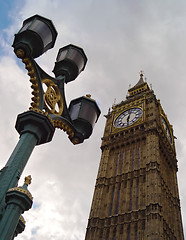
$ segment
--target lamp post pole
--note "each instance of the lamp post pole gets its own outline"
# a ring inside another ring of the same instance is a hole
[[[89,95],[81,97],[71,101],[69,107],[67,107],[64,91],[64,84],[76,79],[80,72],[84,70],[87,60],[87,58],[82,48],[80,48],[71,44],[60,49],[58,53],[55,65],[53,71],[56,77],[52,77],[42,70],[39,65],[35,62],[34,58],[38,57],[49,49],[53,47],[57,36],[57,32],[51,20],[45,18],[38,15],[36,15],[25,20],[21,29],[15,36],[13,44],[14,51],[17,57],[22,59],[30,77],[31,87],[33,89],[31,106],[28,111],[18,115],[16,123],[16,129],[20,135],[20,139],[4,168],[0,170],[0,240],[12,240],[17,234],[22,232],[24,228],[24,221],[21,221],[23,212],[30,209],[32,205],[32,197],[27,189],[28,183],[22,187],[17,187],[18,181],[35,146],[46,143],[51,141],[55,131],[55,128],[59,128],[65,131],[69,137],[70,141],[74,144],[82,143],[85,139],[89,138],[92,133],[93,128],[98,119],[100,114],[100,110],[95,101]]]

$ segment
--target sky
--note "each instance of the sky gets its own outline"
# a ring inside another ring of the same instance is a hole
[[[15,35],[22,25],[23,20],[33,15],[38,14],[52,20],[58,32],[58,36],[54,48],[41,56],[36,60],[45,71],[53,76],[52,72],[58,49],[69,44],[74,44],[83,48],[88,58],[85,70],[78,76],[76,80],[67,84],[65,91],[68,105],[73,99],[90,93],[97,102],[102,112],[98,122],[95,126],[92,136],[82,144],[74,146],[68,139],[67,134],[60,130],[56,130],[52,142],[40,146],[36,146],[20,179],[19,185],[23,184],[25,176],[32,175],[32,184],[28,187],[34,198],[33,208],[23,214],[26,221],[26,230],[18,236],[16,240],[62,240],[77,240],[84,239],[94,188],[101,155],[100,146],[106,120],[104,116],[114,103],[118,103],[125,100],[129,86],[134,86],[139,79],[139,73],[142,69],[147,81],[152,87],[174,129],[174,134],[176,138],[176,144],[178,164],[178,179],[182,216],[184,228],[186,228],[186,190],[185,177],[186,167],[185,163],[186,153],[186,101],[185,97],[186,81],[186,0],[180,0],[143,0],[139,1],[135,0],[39,0],[0,0],[0,82],[1,86],[0,103],[0,150],[1,154],[0,169],[5,165],[19,139],[19,135],[14,128],[16,120],[18,114],[28,110],[31,100],[31,90],[28,76],[23,64],[13,53],[12,43]]]

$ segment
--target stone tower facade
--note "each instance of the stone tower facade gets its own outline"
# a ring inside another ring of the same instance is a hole
[[[85,240],[184,240],[179,197],[177,179],[177,163],[174,139],[173,130],[161,105],[159,100],[157,100],[153,91],[143,79],[143,75],[141,72],[139,81],[134,87],[129,89],[126,100],[117,105],[113,106],[112,110],[106,115],[107,120],[101,146],[102,154],[92,203]]]

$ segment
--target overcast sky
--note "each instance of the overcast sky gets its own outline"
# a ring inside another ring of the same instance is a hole
[[[105,115],[116,99],[116,104],[125,99],[129,85],[134,86],[139,79],[139,71],[143,70],[148,83],[154,90],[174,128],[174,133],[177,138],[176,143],[178,164],[179,168],[178,176],[183,222],[186,228],[186,190],[185,177],[186,167],[185,163],[186,153],[186,23],[186,0],[140,0],[48,0],[4,0],[0,0],[1,5],[0,12],[0,82],[1,86],[0,103],[0,146],[1,158],[0,165],[2,169],[18,141],[19,136],[14,127],[17,115],[27,110],[30,104],[31,90],[28,76],[21,61],[15,57],[11,46],[13,41],[14,35],[20,28],[24,19],[36,14],[41,15],[52,20],[58,32],[55,47],[36,60],[51,76],[55,60],[59,48],[71,43],[83,48],[88,58],[87,66],[75,81],[66,85],[66,95],[68,104],[74,98],[90,93],[100,106],[102,113],[90,139],[77,146],[72,145],[65,133],[56,129],[52,142],[35,148],[23,173],[19,185],[23,185],[23,177],[32,174],[32,184],[28,187],[34,198],[33,208],[24,214],[26,225],[25,231],[16,238],[20,240],[79,240],[84,239],[101,153],[100,148],[105,122]]]

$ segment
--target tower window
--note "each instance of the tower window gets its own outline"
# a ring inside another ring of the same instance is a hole
[[[131,180],[131,185],[130,194],[130,198],[129,211],[133,210],[132,209],[132,202],[133,188],[133,182]]]
[[[114,190],[115,190],[113,186],[112,195],[111,203],[110,210],[110,217],[112,214],[113,205],[114,197]]]
[[[122,158],[121,171],[120,173],[122,174],[123,171],[124,161],[125,156],[125,152],[122,153]]]
[[[120,154],[118,153],[116,156],[116,168],[115,175],[117,175],[117,173],[119,161]]]
[[[135,157],[135,149],[133,149],[132,156],[132,171],[134,171],[134,167]]]
[[[123,234],[123,223],[120,227],[120,234]]]
[[[139,146],[138,153],[138,169],[140,169],[140,152],[141,150]]]
[[[106,239],[109,240],[109,238],[110,228],[107,228],[106,235]]]
[[[137,224],[136,223],[135,230],[135,240],[137,240],[137,236],[138,230],[137,232],[138,228]]]
[[[103,229],[100,229],[100,232],[99,237],[102,238],[103,234]]]
[[[139,204],[139,178],[137,181],[137,190],[136,203],[136,210],[138,210]]]
[[[120,194],[120,190],[121,186],[119,184],[118,195],[117,199],[116,212],[114,213],[118,214],[119,210],[119,206]]]
[[[127,240],[130,240],[130,224],[128,225],[127,234]]]
[[[145,230],[145,220],[143,220],[142,225],[142,230]]]
[[[116,240],[116,236],[115,238],[116,232],[116,227],[114,227],[113,232],[114,237],[113,240]]]

